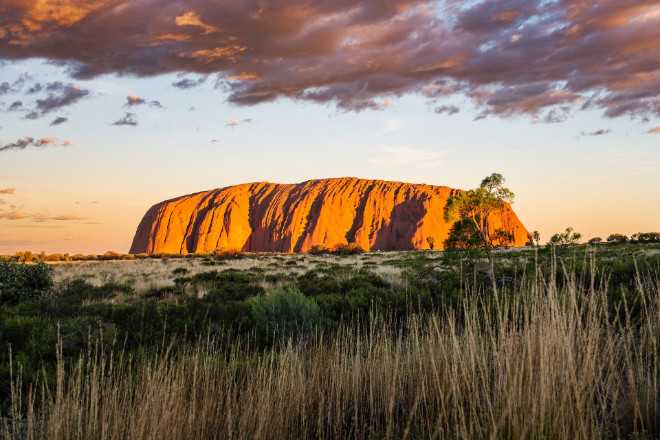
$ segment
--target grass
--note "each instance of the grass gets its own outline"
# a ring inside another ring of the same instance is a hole
[[[55,376],[23,377],[18,363],[12,364],[11,409],[2,417],[1,435],[5,438],[404,438],[534,439],[654,439],[660,437],[660,268],[635,264],[631,293],[618,295],[624,284],[616,284],[618,265],[603,271],[617,256],[551,257],[551,272],[540,266],[530,276],[528,271],[512,271],[515,283],[504,285],[497,299],[469,277],[461,284],[461,299],[456,306],[408,313],[403,321],[386,312],[367,321],[347,320],[334,331],[320,329],[300,349],[275,343],[265,348],[256,343],[256,335],[200,336],[195,343],[179,347],[164,338],[158,345],[129,353],[120,339],[104,347],[103,339],[90,336],[87,350],[75,362],[65,363],[61,340],[58,346]],[[311,270],[320,262],[328,273],[348,274],[353,265],[362,265],[365,256],[344,260],[293,257]],[[419,263],[425,254],[383,254],[384,259],[398,259],[401,267],[388,272],[394,279]],[[264,257],[248,267],[245,259],[228,264],[246,264],[242,271],[257,266],[268,270],[276,260],[281,266],[266,273],[288,273],[289,269],[278,259]],[[173,269],[183,264],[154,262],[149,268],[168,267],[162,272],[169,280]],[[504,255],[515,266],[518,259],[532,256],[513,252]],[[192,276],[204,269],[184,265]]]

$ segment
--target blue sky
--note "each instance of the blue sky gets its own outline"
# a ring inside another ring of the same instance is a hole
[[[639,82],[653,85],[643,100],[634,97],[634,86],[622,105],[621,84],[609,86],[605,79],[599,87],[609,90],[609,96],[583,92],[583,100],[600,96],[599,104],[589,107],[563,95],[579,93],[564,84],[564,92],[530,91],[527,84],[493,85],[488,99],[473,91],[479,88],[457,90],[439,98],[424,88],[438,79],[426,79],[415,87],[382,89],[364,96],[360,90],[335,90],[327,85],[322,100],[314,87],[292,97],[280,87],[272,99],[246,105],[227,84],[225,67],[201,74],[198,67],[148,74],[117,70],[84,77],[73,73],[67,54],[44,58],[26,44],[24,54],[9,46],[7,34],[0,33],[0,82],[9,86],[0,96],[0,149],[0,177],[0,240],[0,254],[23,250],[78,253],[127,252],[141,216],[154,203],[180,195],[252,181],[291,183],[317,178],[351,176],[471,188],[492,172],[501,172],[516,195],[514,209],[528,230],[539,229],[544,240],[570,225],[588,237],[659,230],[660,208],[657,195],[660,188],[660,134],[652,131],[660,125],[659,68],[650,68]],[[83,97],[45,112],[38,102],[50,96],[62,97],[74,90],[88,91]],[[283,81],[279,72],[263,72],[261,80],[245,79],[249,87]],[[59,90],[29,94],[30,86],[61,82]],[[184,79],[205,81],[185,90],[172,84]],[[545,122],[548,112],[561,107],[561,117],[553,123]],[[654,17],[652,6],[637,11],[634,17]],[[112,125],[130,113],[135,125]],[[24,148],[10,147],[27,136],[34,139]],[[440,106],[457,109],[456,114],[434,112]],[[198,12],[199,21],[209,27],[213,20]],[[36,119],[25,118],[31,109],[43,110]],[[127,106],[130,95],[145,103]],[[95,58],[82,63],[106,67]],[[60,17],[60,27],[74,26]],[[23,104],[15,111],[10,109],[17,100]],[[467,3],[463,5],[466,16],[472,11]],[[51,125],[57,118],[67,118],[63,123]],[[242,89],[240,97],[255,95]],[[654,53],[641,52],[643,57],[654,57]],[[506,99],[493,97],[507,92]],[[50,140],[38,147],[40,139]],[[537,99],[553,100],[538,104]]]

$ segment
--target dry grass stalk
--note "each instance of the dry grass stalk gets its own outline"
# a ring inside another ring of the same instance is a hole
[[[162,349],[158,355],[127,361],[119,350],[108,356],[100,347],[92,348],[66,377],[60,363],[53,396],[42,383],[33,388],[43,390],[44,402],[37,407],[34,391],[22,403],[18,383],[14,384],[16,407],[3,426],[4,437],[109,439],[122,438],[242,438],[259,439],[288,438],[469,438],[473,439],[546,438],[590,439],[636,435],[657,436],[660,431],[660,352],[660,280],[645,279],[639,286],[651,286],[639,321],[609,318],[606,285],[596,286],[592,292],[578,292],[570,286],[558,291],[553,283],[525,281],[516,293],[518,300],[510,302],[479,299],[477,293],[468,294],[461,321],[450,310],[425,317],[410,316],[405,329],[397,330],[385,321],[365,329],[357,325],[344,327],[336,336],[318,335],[299,353],[282,348],[254,354],[247,341],[227,345],[204,340],[184,353]],[[484,315],[483,308],[494,310]]]

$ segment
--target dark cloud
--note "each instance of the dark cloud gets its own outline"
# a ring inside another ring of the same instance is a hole
[[[44,89],[43,88],[42,84],[38,83],[34,83],[27,91],[27,94],[35,94],[40,92]]]
[[[124,117],[112,123],[112,125],[119,126],[137,126],[138,124],[137,120],[135,118],[136,114],[128,112],[126,113],[125,113]]]
[[[15,101],[8,107],[8,111],[19,111],[23,109],[23,105],[22,101]]]
[[[459,113],[460,111],[459,107],[452,105],[442,105],[442,106],[435,107],[434,112],[438,114],[442,114],[453,115]]]
[[[11,85],[7,82],[3,82],[1,83],[0,84],[0,95],[3,94],[10,93],[8,92],[12,91]]]
[[[6,188],[4,189],[0,189],[0,194],[15,194],[15,188]]]
[[[195,80],[187,78],[185,78],[179,81],[172,83],[172,86],[182,89],[188,89],[196,87],[200,85],[206,81],[206,77],[202,77]]]
[[[137,94],[133,93],[127,97],[127,102],[124,107],[129,107],[147,104],[146,99],[140,98]],[[148,102],[148,106],[160,109],[165,109],[165,107],[159,102],[161,101],[153,100]]]
[[[50,126],[54,126],[62,124],[68,121],[68,118],[59,116],[50,123]]]
[[[582,131],[580,135],[583,136],[598,136],[605,135],[611,133],[612,129],[599,129],[597,130],[592,132],[588,132]]]
[[[61,142],[55,138],[44,138],[36,139],[29,136],[25,136],[25,137],[16,141],[16,142],[3,145],[0,145],[0,152],[4,151],[13,150],[21,150],[26,148],[30,146],[40,147],[57,146],[71,146],[70,142],[66,140]]]
[[[44,58],[65,65],[73,78],[89,78],[108,73],[147,77],[169,73],[190,74],[172,85],[184,90],[199,85],[211,74],[218,78],[216,85],[227,92],[229,103],[249,105],[285,98],[335,104],[340,110],[386,109],[385,99],[419,93],[433,101],[455,94],[468,96],[478,108],[478,117],[530,115],[535,121],[560,122],[574,109],[597,109],[607,116],[660,117],[660,14],[657,0],[599,0],[443,0],[274,0],[266,2],[220,2],[208,0],[163,3],[157,0],[134,2],[126,0],[61,0],[55,13],[50,2],[9,2],[0,13],[0,59]],[[60,100],[45,101],[37,110],[46,112]],[[63,99],[63,91],[50,91]]]
[[[39,113],[35,111],[31,111],[25,115],[24,118],[24,119],[29,120],[35,120],[39,118]]]
[[[90,94],[90,91],[82,88],[77,85],[72,83],[68,84],[64,84],[60,82],[52,82],[45,87],[49,94],[45,99],[36,99],[37,109],[41,115],[43,115],[73,104]]]

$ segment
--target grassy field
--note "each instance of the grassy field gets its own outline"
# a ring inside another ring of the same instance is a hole
[[[228,261],[208,258],[61,263],[52,265],[54,284],[52,293],[0,307],[0,385],[3,394],[1,435],[6,438],[386,438],[601,438],[652,439],[660,437],[660,250],[658,245],[602,245],[538,249],[508,249],[497,253],[498,294],[494,297],[478,256],[428,251],[359,254],[349,256],[252,254]]]

